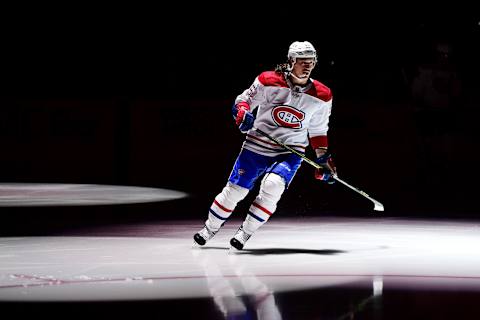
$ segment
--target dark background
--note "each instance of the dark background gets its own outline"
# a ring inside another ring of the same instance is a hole
[[[239,35],[196,29],[169,38],[166,28],[128,32],[115,27],[84,31],[81,27],[74,30],[36,31],[34,27],[21,34],[7,34],[2,43],[0,113],[0,182],[82,183],[132,185],[176,189],[191,194],[190,199],[173,202],[168,209],[147,206],[144,210],[160,217],[172,212],[177,216],[204,219],[213,198],[225,184],[243,140],[241,133],[235,128],[230,112],[234,98],[248,87],[259,73],[285,61],[288,47],[294,41],[309,40],[318,50],[319,62],[313,76],[333,89],[334,101],[329,135],[331,147],[340,177],[384,203],[387,216],[480,217],[477,207],[478,146],[480,27],[478,19],[467,17],[460,19],[439,19],[425,18],[333,20],[323,21],[314,32],[297,32],[292,36],[263,25]],[[371,215],[372,206],[369,201],[339,184],[327,186],[313,179],[313,170],[305,163],[279,204],[278,215],[313,216],[328,214]],[[451,50],[448,72],[460,80],[460,91],[440,116],[432,115],[426,123],[418,116],[418,97],[412,96],[412,85],[421,68],[435,68],[435,48],[438,43],[447,43]],[[238,210],[244,210],[248,204],[241,204]]]

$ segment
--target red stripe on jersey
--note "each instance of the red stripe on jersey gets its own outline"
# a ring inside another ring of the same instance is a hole
[[[267,213],[270,217],[273,213],[269,211],[263,207],[258,204],[254,202],[251,204],[256,207],[266,213]]]
[[[219,203],[215,200],[214,199],[214,203],[221,209],[226,212],[231,212],[234,210],[230,210],[226,208]]]
[[[247,134],[247,137],[261,142],[275,147],[279,147],[280,149],[280,146],[278,144],[269,142],[267,141],[265,141],[259,138],[249,134]]]
[[[318,136],[314,137],[310,137],[310,143],[313,149],[322,148],[328,148],[328,140],[327,136]]]
[[[247,137],[248,137],[266,144],[277,147],[284,148],[278,145],[279,144],[269,142],[257,137],[248,134]],[[288,145],[289,147],[296,148],[306,149],[306,147],[298,145]]]

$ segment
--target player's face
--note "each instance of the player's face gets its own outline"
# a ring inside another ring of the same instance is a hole
[[[309,78],[312,71],[315,66],[315,60],[312,58],[297,58],[292,71],[296,77],[307,80]]]

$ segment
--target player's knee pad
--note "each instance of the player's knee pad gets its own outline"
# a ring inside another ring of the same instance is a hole
[[[281,196],[285,189],[285,181],[282,177],[278,175],[273,173],[268,173],[263,179],[260,188],[260,196],[262,200],[270,203],[275,205],[279,201]]]
[[[249,189],[228,182],[226,186],[223,189],[221,193],[217,196],[215,200],[228,208],[230,208],[233,210],[237,203],[245,198],[249,191]]]

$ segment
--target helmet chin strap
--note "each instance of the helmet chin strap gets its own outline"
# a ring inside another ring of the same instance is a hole
[[[292,72],[291,72],[288,74],[299,81],[302,81],[306,79],[308,79],[308,77],[304,77],[302,78],[298,77]]]
[[[305,77],[301,78],[297,76],[292,72],[293,70],[293,68],[296,62],[296,59],[292,59],[291,62],[292,63],[288,65],[287,72],[287,76],[291,76],[298,81],[302,82],[307,79],[307,81],[309,77]]]

